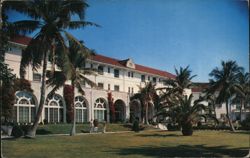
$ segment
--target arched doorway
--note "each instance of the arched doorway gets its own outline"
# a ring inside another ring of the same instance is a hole
[[[64,122],[64,104],[62,96],[59,95],[59,94],[55,94],[52,96],[47,97],[45,104],[45,118],[47,122],[52,123]]]
[[[28,92],[21,91],[17,91],[19,92],[16,92],[16,103],[14,105],[14,116],[13,120],[20,123],[30,123],[34,121],[36,112],[36,99],[34,95]]]
[[[99,121],[107,121],[107,104],[106,100],[102,98],[98,98],[98,100],[97,98],[94,104],[94,119],[97,119]]]
[[[115,110],[115,122],[123,122],[125,119],[125,105],[124,101],[123,101],[119,99],[117,100],[116,100],[114,104]]]
[[[86,99],[82,96],[78,96],[76,97],[75,98],[75,104],[76,118],[76,122],[79,123],[86,122],[88,121],[87,117],[88,119],[88,103]]]
[[[132,100],[130,103],[130,122],[132,122],[137,118],[139,118],[140,123],[141,121],[141,106],[140,101],[136,99],[137,100]]]

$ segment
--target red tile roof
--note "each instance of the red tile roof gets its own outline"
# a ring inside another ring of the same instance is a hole
[[[137,64],[135,64],[135,70],[142,72],[148,73],[161,76],[164,77],[171,78],[175,78],[176,76],[170,73],[165,71],[159,70],[152,68],[144,66]],[[92,60],[105,63],[121,67],[127,67],[121,63],[121,60],[116,59],[108,57],[101,55],[97,54],[93,56],[92,55]]]
[[[136,64],[135,65],[135,70],[142,72],[148,73],[161,76],[164,77],[171,78],[175,78],[176,76],[170,73],[165,71],[159,70],[152,68]],[[116,66],[123,67],[127,67],[123,64],[122,64],[121,60],[116,59],[108,57],[101,55],[97,54],[92,56],[92,60],[109,64]],[[9,41],[17,43],[20,43],[18,44],[28,45],[28,44],[32,38],[24,36],[17,36]]]
[[[191,88],[192,90],[192,92],[203,92],[207,87],[208,89],[209,85],[208,83],[200,83],[196,82],[198,83],[192,83],[195,85]]]
[[[10,41],[16,43],[22,44],[23,45],[28,45],[32,38],[25,36],[16,36],[16,37],[11,39]]]

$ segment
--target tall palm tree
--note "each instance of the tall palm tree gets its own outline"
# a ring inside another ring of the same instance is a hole
[[[35,120],[31,129],[26,136],[30,137],[35,137],[36,130],[41,116],[45,100],[46,82],[46,74],[48,58],[49,54],[51,56],[52,72],[54,72],[56,46],[59,45],[63,48],[63,52],[66,52],[67,48],[64,37],[67,35],[72,36],[65,30],[72,29],[82,28],[88,25],[95,25],[92,23],[84,21],[85,10],[88,5],[84,0],[76,0],[72,1],[68,0],[61,1],[39,0],[32,0],[28,1],[6,1],[4,4],[5,9],[13,9],[26,15],[32,19],[30,20],[22,20],[13,23],[18,28],[17,32],[26,33],[30,33],[38,30],[38,32],[32,39],[22,54],[22,57],[20,69],[20,75],[23,79],[25,74],[25,69],[30,63],[34,69],[38,69],[42,64],[42,76],[40,98],[38,110],[36,115]],[[78,20],[73,20],[70,18],[74,15],[78,16]]]
[[[191,72],[192,72],[189,68],[189,66],[188,66],[184,68],[180,67],[179,71],[176,69],[175,68],[176,76],[175,80],[172,81],[176,84],[174,84],[177,90],[178,88],[181,95],[182,93],[183,95],[183,93],[186,88],[190,88],[192,85],[192,84],[191,80],[198,75],[192,75],[191,77]]]
[[[74,113],[72,129],[71,130],[70,135],[73,136],[76,134],[76,114],[74,101],[75,95],[74,96],[75,88],[77,88],[79,92],[83,95],[84,95],[84,91],[82,87],[82,85],[84,82],[92,86],[96,86],[94,82],[88,79],[85,75],[95,74],[93,70],[89,68],[85,68],[85,64],[87,59],[92,53],[92,52],[74,38],[72,37],[68,37],[69,41],[69,52],[65,54],[59,49],[58,50],[57,54],[58,54],[56,63],[57,65],[62,71],[55,71],[54,74],[51,70],[48,74],[48,76],[47,85],[53,87],[53,88],[49,95],[53,95],[55,91],[64,86],[66,81],[70,81],[70,86],[72,91],[71,94],[73,94],[73,100],[70,102],[73,103],[73,113]]]
[[[166,86],[166,87],[156,89],[159,91],[160,103],[161,106],[160,107],[159,113],[156,115],[161,115],[162,110],[163,112],[171,107],[179,104],[179,102],[183,97],[185,90],[186,89],[190,88],[192,86],[192,82],[191,80],[197,75],[193,75],[192,77],[191,72],[192,72],[189,68],[189,66],[188,66],[184,68],[180,67],[180,68],[178,71],[175,67],[176,77],[175,79],[171,79],[165,80]]]
[[[209,93],[214,93],[214,94],[218,93],[216,101],[221,104],[222,103],[226,103],[226,116],[228,120],[232,131],[235,131],[234,127],[230,118],[229,113],[230,99],[234,96],[236,92],[239,88],[238,80],[240,73],[240,72],[242,69],[243,68],[239,67],[235,61],[226,61],[228,62],[222,61],[221,64],[222,68],[218,68],[217,66],[214,70],[213,68],[212,72],[208,75],[213,78],[209,80],[210,88]]]
[[[150,103],[153,104],[154,100],[154,96],[156,95],[155,84],[151,83],[153,82],[149,82],[147,83],[146,83],[145,87],[141,88],[143,87],[138,87],[140,88],[139,92],[141,96],[142,105],[143,105],[145,112],[144,118],[145,122],[144,123],[148,125],[149,125],[148,118],[148,108]]]
[[[240,121],[241,119],[243,105],[245,108],[249,102],[250,98],[250,89],[249,84],[248,86],[250,80],[250,76],[247,72],[245,73],[243,69],[242,71],[240,71],[238,79],[239,86],[238,88],[235,96],[232,100],[232,102],[240,105]]]

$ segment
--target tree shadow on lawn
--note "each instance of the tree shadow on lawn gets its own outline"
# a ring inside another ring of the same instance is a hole
[[[224,156],[231,157],[242,157],[248,154],[248,148],[228,148],[228,146],[224,146],[208,147],[203,144],[201,145],[181,145],[173,147],[168,147],[150,146],[134,147],[119,149],[115,149],[111,151],[105,151],[114,153],[118,155],[127,156],[139,155],[147,157],[147,156],[152,157],[226,157]]]
[[[156,134],[139,134],[135,136],[146,137],[164,137],[162,138],[167,137],[178,137],[182,135],[178,134],[158,134],[154,133]]]

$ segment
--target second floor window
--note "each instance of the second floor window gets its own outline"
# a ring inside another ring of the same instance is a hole
[[[33,81],[39,81],[40,83],[41,79],[41,74],[37,73],[33,73]]]
[[[103,83],[98,83],[98,87],[99,89],[103,89],[104,85]]]
[[[145,82],[145,75],[141,75],[141,82]]]
[[[114,69],[114,77],[119,78],[119,70],[118,69]]]
[[[103,75],[104,67],[102,66],[98,66],[98,74]]]
[[[119,91],[119,85],[114,85],[114,91]]]
[[[156,77],[153,77],[153,82],[156,83],[156,79],[157,81]]]

